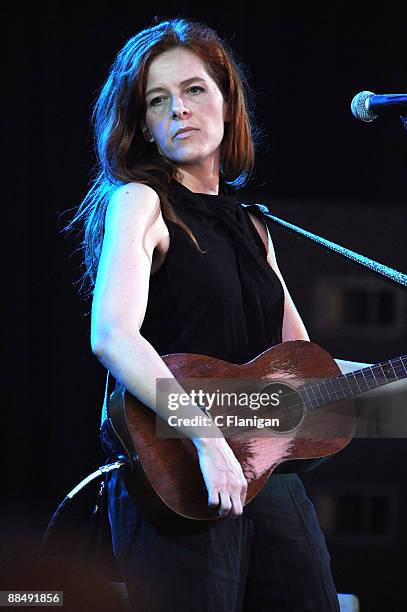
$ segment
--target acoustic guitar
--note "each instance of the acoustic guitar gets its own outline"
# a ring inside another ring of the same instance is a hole
[[[240,399],[244,390],[247,397],[262,393],[276,401],[257,410],[239,405],[225,406],[215,402],[210,408],[210,416],[219,426],[241,465],[248,484],[246,505],[260,492],[273,472],[300,471],[310,468],[346,447],[354,436],[357,420],[352,398],[362,393],[407,378],[407,355],[399,357],[343,375],[331,355],[315,343],[297,340],[283,343],[270,348],[249,362],[241,365],[202,355],[185,353],[169,354],[161,357],[185,391],[190,392],[184,381],[206,381],[210,390],[212,381],[223,381],[230,391],[231,385]],[[207,506],[207,492],[200,469],[196,450],[189,438],[157,436],[157,422],[171,433],[175,431],[119,384],[109,398],[107,425],[110,439],[114,440],[115,447],[127,458],[127,466],[123,472],[127,488],[138,504],[143,515],[151,519],[167,517],[174,513],[188,519],[203,520],[219,519],[216,508]]]

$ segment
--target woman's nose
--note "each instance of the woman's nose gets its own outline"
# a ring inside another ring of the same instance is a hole
[[[173,96],[172,102],[171,113],[173,118],[179,118],[190,113],[189,109],[186,107],[182,99],[182,98]]]

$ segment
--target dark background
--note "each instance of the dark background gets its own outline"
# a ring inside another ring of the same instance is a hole
[[[36,547],[58,503],[84,477],[105,462],[97,437],[106,372],[90,351],[90,304],[78,296],[81,261],[76,237],[65,238],[61,231],[86,193],[94,159],[89,118],[92,106],[114,57],[130,35],[151,24],[155,14],[162,18],[185,16],[204,21],[225,37],[245,65],[254,93],[255,115],[264,135],[254,178],[244,194],[249,200],[272,203],[275,214],[405,272],[406,133],[397,117],[381,118],[370,124],[359,123],[349,112],[352,97],[364,88],[377,93],[402,92],[406,89],[405,13],[391,2],[377,11],[352,3],[328,4],[323,8],[284,8],[284,3],[271,3],[267,19],[263,3],[224,4],[201,9],[196,2],[187,13],[171,2],[145,9],[147,3],[90,2],[75,6],[50,2],[3,4],[3,35],[6,45],[3,91],[7,104],[4,124],[5,208],[3,272],[5,368],[4,470],[1,533],[5,565],[13,569]],[[407,537],[404,518],[406,507],[407,445],[403,439],[355,440],[343,452],[303,478],[317,509],[326,535],[338,591],[358,594],[363,611],[405,610],[403,561]],[[407,335],[405,292],[276,227],[274,238],[280,266],[312,339],[325,347],[335,357],[374,362],[404,353]],[[86,529],[97,491],[96,483],[76,497],[61,529],[74,540]],[[337,320],[328,294],[334,286],[345,307]],[[25,589],[23,581],[13,587]]]

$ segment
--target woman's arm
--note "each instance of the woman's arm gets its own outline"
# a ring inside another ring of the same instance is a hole
[[[267,261],[276,273],[282,284],[284,292],[284,310],[282,336],[282,341],[299,340],[304,340],[309,341],[309,335],[292,299],[278,265],[275,252],[274,246],[266,225],[253,213],[248,213],[263,242],[267,252]]]
[[[374,364],[352,361],[335,358],[335,360],[337,364],[341,370],[342,374],[346,374],[350,372],[368,367],[370,367]]]
[[[92,351],[112,374],[130,393],[167,422],[170,414],[168,405],[162,394],[156,394],[156,379],[161,378],[172,378],[173,392],[182,394],[186,393],[155,349],[140,333],[148,302],[149,282],[153,252],[165,227],[157,194],[149,187],[134,182],[116,189],[106,211],[105,231],[92,305],[91,339]],[[240,517],[247,492],[247,483],[239,463],[219,428],[213,422],[205,426],[204,436],[202,427],[184,426],[174,426],[179,432],[191,439],[197,450],[200,467],[208,493],[208,506],[217,506],[220,516]],[[203,417],[201,409],[191,399],[191,403],[186,406],[182,405],[177,409],[177,418]]]
[[[149,280],[153,253],[160,230],[160,208],[158,195],[151,188],[140,184],[132,183],[119,188],[113,195],[106,211],[105,232],[92,304],[91,329],[91,339],[92,351],[117,380],[133,395],[166,421],[170,414],[163,398],[156,397],[156,378],[172,378],[175,392],[185,393],[165,363],[153,347],[140,333],[148,302]],[[202,416],[202,410],[191,401],[191,405],[178,408],[177,416]],[[202,430],[191,428],[187,431],[177,427],[186,436],[197,439]],[[209,435],[221,436],[220,430],[215,425],[207,430]]]

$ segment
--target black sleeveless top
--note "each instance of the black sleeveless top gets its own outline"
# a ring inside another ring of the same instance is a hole
[[[166,220],[170,236],[170,247],[163,264],[150,278],[148,303],[144,320],[140,332],[154,347],[160,355],[181,352],[201,354],[240,364],[251,360],[270,347],[281,342],[284,305],[284,295],[281,282],[266,260],[266,249],[246,209],[235,196],[194,193],[177,181],[171,181],[170,186],[171,202],[177,214],[192,230],[204,254],[200,253],[189,237],[176,223]],[[256,213],[256,205],[249,209]]]

